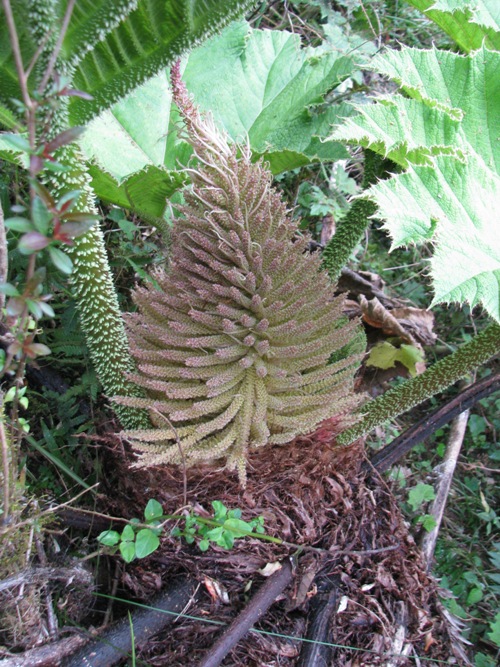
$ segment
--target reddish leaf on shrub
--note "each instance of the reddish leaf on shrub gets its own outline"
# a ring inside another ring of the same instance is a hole
[[[25,303],[23,297],[13,297],[8,300],[7,304],[6,309],[7,316],[12,317],[17,317],[21,315],[24,309]]]
[[[58,95],[78,97],[88,101],[93,101],[94,97],[88,93],[75,89],[71,89],[65,88],[58,93]]]
[[[62,225],[56,234],[53,237],[71,246],[72,239],[73,239],[84,234],[95,224],[95,220],[89,220],[88,217],[85,221],[79,222],[69,222]]]
[[[46,247],[50,244],[50,239],[45,236],[39,232],[32,231],[34,232],[29,232],[23,235],[19,241],[18,248],[21,253],[27,255],[41,250]]]
[[[54,139],[44,144],[43,155],[46,159],[55,151],[63,146],[71,143],[74,141],[84,132],[85,128],[81,126],[76,126],[59,133]]]
[[[30,358],[34,358],[38,356],[44,356],[50,354],[51,352],[50,348],[43,344],[39,343],[31,343],[24,346],[24,351],[26,355]]]
[[[30,184],[44,204],[47,209],[51,210],[55,208],[55,202],[51,194],[47,188],[37,180],[33,179],[30,182]]]

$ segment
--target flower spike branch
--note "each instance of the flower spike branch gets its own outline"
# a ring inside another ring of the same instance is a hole
[[[308,239],[297,237],[297,226],[287,215],[285,204],[271,185],[272,175],[260,162],[252,164],[247,147],[230,147],[210,117],[201,117],[187,93],[177,64],[172,70],[173,97],[185,121],[188,138],[195,151],[197,165],[189,171],[193,185],[172,233],[172,255],[169,271],[154,274],[160,289],[148,285],[135,289],[134,298],[140,312],[126,316],[130,345],[140,371],[129,377],[147,392],[147,398],[118,397],[118,404],[139,408],[150,408],[150,418],[157,428],[126,433],[140,453],[139,466],[181,462],[178,439],[187,465],[224,457],[227,469],[237,469],[241,483],[245,483],[248,452],[268,444],[286,444],[300,434],[310,433],[325,419],[339,414],[346,425],[352,423],[351,413],[361,400],[353,392],[353,377],[360,360],[359,355],[350,355],[344,350],[357,334],[358,322],[346,322],[342,315],[343,298],[333,298],[334,288],[326,272],[320,270],[321,259],[304,253]],[[335,363],[328,365],[329,358],[337,351]]]

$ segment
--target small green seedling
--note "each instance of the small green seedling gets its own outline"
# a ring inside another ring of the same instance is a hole
[[[160,524],[163,517],[163,510],[160,503],[151,498],[148,502],[144,511],[144,523],[142,523],[137,519],[133,519],[126,525],[121,533],[114,530],[108,530],[101,533],[97,538],[99,542],[105,546],[118,548],[124,560],[128,563],[132,561],[136,558],[143,558],[149,555],[159,547],[159,537],[162,531]],[[151,527],[137,527],[145,524]]]
[[[213,517],[205,518],[193,512],[187,516],[164,516],[161,504],[153,499],[149,499],[144,512],[144,523],[136,518],[131,519],[121,532],[114,530],[108,530],[101,533],[97,539],[102,545],[119,550],[127,564],[137,558],[143,558],[149,555],[159,547],[159,538],[163,529],[161,523],[166,519],[172,519],[184,521],[184,527],[175,527],[171,532],[172,537],[183,537],[188,544],[192,544],[199,538],[198,546],[201,551],[207,551],[211,542],[225,549],[232,549],[235,539],[253,535],[261,535],[265,534],[264,525],[264,517],[260,516],[248,522],[241,519],[241,509],[228,510],[222,502],[213,500],[212,505],[214,512]]]
[[[409,491],[408,498],[408,503],[413,511],[416,512],[425,504],[435,499],[435,493],[434,489],[431,485],[423,483],[419,483]],[[422,525],[422,526],[428,533],[437,525],[434,516],[427,514],[423,514],[417,517],[417,523]]]
[[[241,519],[241,509],[228,510],[222,502],[213,500],[212,505],[214,512],[213,519],[206,519],[195,514],[191,514],[185,518],[185,528],[176,527],[172,530],[171,535],[175,537],[183,537],[189,545],[194,543],[197,538],[201,538],[197,547],[202,551],[207,551],[211,542],[225,549],[232,549],[235,539],[245,537],[253,533],[264,534],[264,517],[260,516],[248,522]]]
[[[25,385],[24,387],[17,389],[17,395],[19,404],[23,409],[27,410],[29,405],[29,399],[25,395],[27,388]],[[13,402],[15,398],[16,394],[16,388],[17,387],[13,386],[9,388],[4,397],[4,403]],[[19,425],[24,433],[29,433],[30,429],[29,422],[24,418],[18,416],[18,421]]]

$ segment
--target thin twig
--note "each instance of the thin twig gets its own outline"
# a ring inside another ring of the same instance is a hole
[[[9,0],[2,0],[9,32],[10,41],[22,96],[26,111],[26,117],[30,148],[34,152],[36,145],[36,112],[37,104],[30,96],[27,83],[27,76],[24,69],[17,31],[11,5]],[[26,363],[27,355],[23,352],[19,361],[14,381],[16,389],[11,412],[13,424],[18,424],[19,394],[18,390],[22,385]],[[28,329],[30,318],[28,307],[26,302],[19,318],[19,330],[26,332],[25,342],[30,343],[35,338],[35,333],[29,334]],[[17,465],[16,455],[18,446],[23,434],[22,430],[17,428],[13,435],[11,465],[15,470]],[[26,273],[26,284],[30,281],[35,272],[37,252],[29,257]],[[36,175],[34,164],[33,155],[30,155],[30,164],[29,168],[30,176],[33,180]],[[4,365],[4,373],[13,360],[13,355],[8,353]],[[32,212],[35,198],[35,189],[30,186],[30,197]]]
[[[51,28],[46,34],[42,40],[26,69],[25,73],[26,79],[28,79],[33,69],[41,54],[45,48],[48,42],[52,35],[53,30]]]
[[[5,419],[3,407],[3,393],[1,397],[0,418],[0,440],[2,452],[3,480],[3,513],[1,517],[1,522],[5,525],[9,524],[10,512],[10,482],[11,468],[9,458],[9,445],[7,439],[7,435],[5,431]]]
[[[75,502],[78,498],[99,486],[99,482],[80,492],[72,499],[54,507],[44,510],[35,516],[33,516],[26,520],[18,523],[14,526],[9,526],[6,528],[0,530],[0,535],[4,535],[13,530],[17,530],[21,527],[31,525],[39,520],[40,518],[57,512],[61,509]]]
[[[47,619],[49,634],[52,639],[58,639],[58,622],[54,611],[53,604],[52,592],[47,582],[45,582],[43,586]],[[36,534],[34,538],[39,561],[43,567],[48,567],[48,562],[42,540],[40,538],[39,534]]]
[[[10,0],[2,0],[7,24],[17,73],[24,103],[28,110],[30,108],[32,103],[28,92],[26,76],[24,70],[18,36],[12,11]]]
[[[0,200],[0,283],[6,283],[8,274],[8,248],[7,243],[3,209]],[[0,294],[0,310],[4,308],[5,304],[5,295],[2,291]]]
[[[374,36],[377,41],[380,39],[381,33],[381,29],[380,22],[378,18],[378,16],[375,11],[375,15],[379,24],[379,33],[376,32],[372,24],[371,20],[365,7],[362,1],[360,1],[361,8],[364,14],[368,24]]]
[[[270,535],[252,532],[248,532],[244,537],[267,541],[279,545],[295,549],[298,552],[308,552],[332,556],[349,555],[368,556],[396,550],[400,547],[399,543],[394,545],[377,549],[359,550],[346,550],[332,551],[319,547],[292,543]],[[130,519],[112,516],[95,511],[81,508],[73,508],[72,511],[90,516],[104,519],[110,522],[117,522],[125,524],[130,523]],[[209,518],[196,515],[196,520],[200,523],[218,528],[224,524]],[[163,528],[168,521],[183,519],[183,515],[178,513],[164,516],[164,521],[156,527]],[[138,522],[133,525],[137,528],[152,528],[149,524]]]
[[[336,556],[341,555],[359,555],[363,556],[368,555],[374,555],[378,554],[397,550],[400,546],[399,542],[398,544],[393,545],[376,549],[360,550],[342,550],[329,552]]]
[[[106,610],[102,625],[105,627],[109,625],[111,618],[112,611],[114,602],[114,598],[118,589],[119,582],[122,568],[121,561],[117,560],[116,565],[115,572],[113,578],[109,601]]]

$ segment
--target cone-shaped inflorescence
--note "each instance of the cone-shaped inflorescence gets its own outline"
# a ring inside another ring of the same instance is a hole
[[[252,165],[248,148],[229,147],[225,136],[217,131],[210,117],[202,118],[189,98],[177,66],[172,69],[173,96],[186,122],[188,138],[198,159],[196,169],[190,170],[193,186],[185,195],[186,203],[172,233],[172,255],[168,271],[154,274],[159,288],[148,285],[135,289],[134,298],[140,312],[126,316],[131,348],[139,369],[131,378],[147,392],[148,398],[119,397],[120,404],[149,409],[154,429],[127,432],[135,448],[140,452],[139,467],[171,462],[189,464],[225,457],[227,468],[237,470],[244,485],[247,451],[272,443],[288,443],[298,435],[310,433],[325,419],[339,414],[351,424],[350,412],[360,403],[353,390],[353,379],[360,357],[349,356],[327,365],[332,353],[338,352],[352,340],[358,325],[342,318],[342,298],[333,298],[333,288],[326,272],[320,270],[321,258],[304,253],[308,239],[296,238],[297,227],[289,218],[279,194],[271,186],[271,174],[259,163]]]

